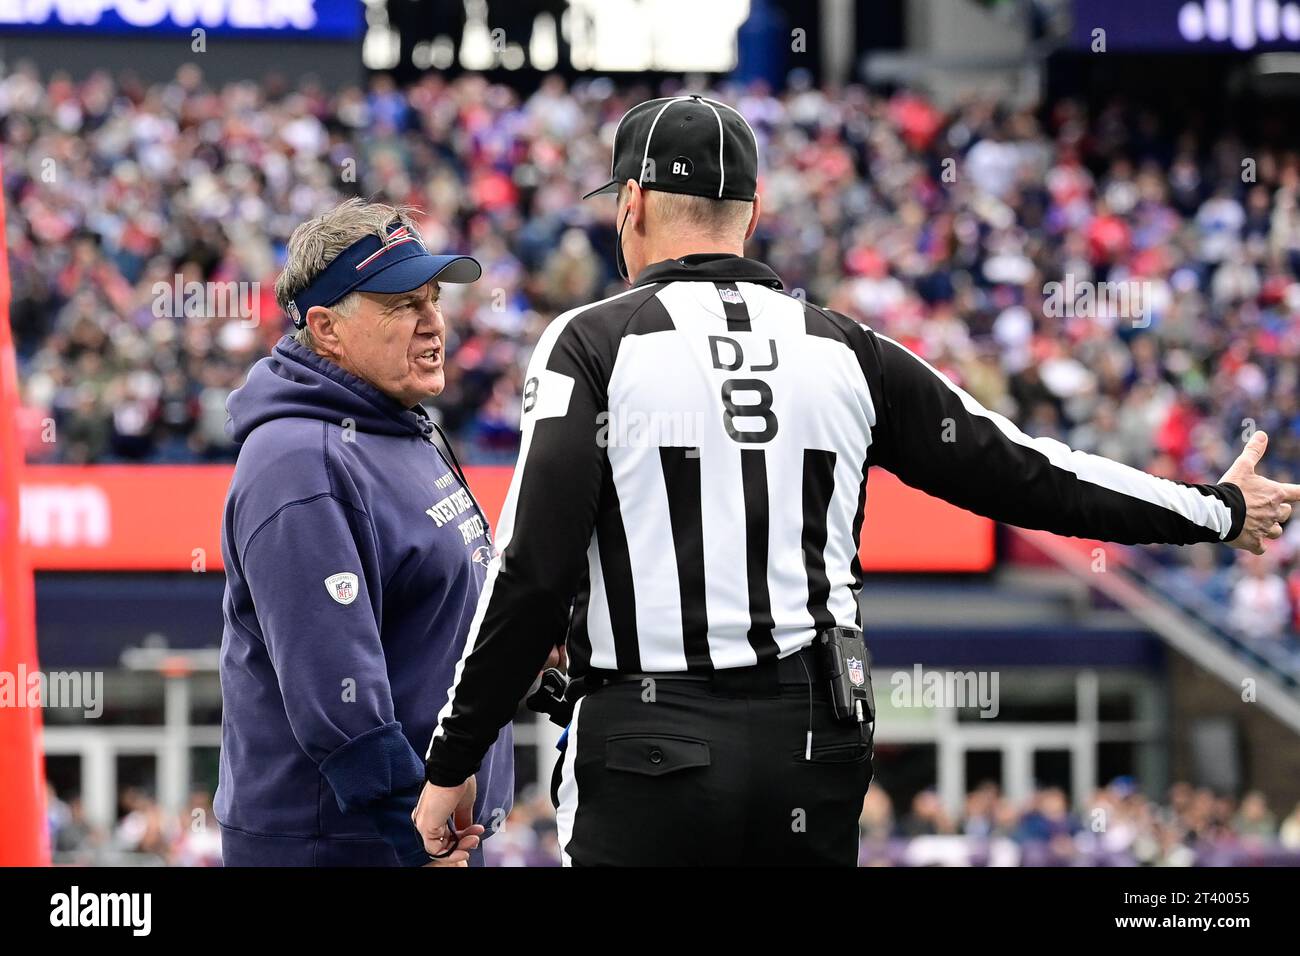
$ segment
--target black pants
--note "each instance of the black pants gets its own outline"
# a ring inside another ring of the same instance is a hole
[[[872,777],[870,728],[834,720],[827,692],[813,673],[812,689],[799,661],[782,661],[781,674],[764,689],[731,686],[729,680],[693,681],[665,678],[619,681],[597,688],[579,701],[570,726],[566,749],[551,781],[562,853],[569,865],[856,865],[861,806]],[[810,760],[806,751],[810,721],[813,735]]]

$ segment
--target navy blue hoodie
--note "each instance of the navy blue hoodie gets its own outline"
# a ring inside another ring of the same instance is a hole
[[[242,445],[223,516],[222,545],[227,577],[220,673],[223,697],[222,751],[215,806],[227,865],[416,865],[429,861],[409,818],[424,782],[423,754],[451,688],[492,553],[490,532],[476,503],[430,438],[434,428],[421,410],[408,410],[373,387],[285,337],[229,398],[227,432]],[[510,810],[513,788],[512,735],[507,725],[479,770],[476,819],[491,830]]]

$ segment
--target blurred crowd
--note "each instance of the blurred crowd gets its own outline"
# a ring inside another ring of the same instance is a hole
[[[225,397],[287,327],[270,292],[291,229],[342,198],[359,195],[415,205],[430,249],[470,252],[485,265],[482,281],[444,293],[450,335],[447,390],[431,404],[471,463],[512,463],[516,454],[521,371],[542,327],[560,311],[615,291],[613,199],[579,200],[605,177],[614,127],[628,105],[677,88],[619,87],[602,78],[567,86],[553,76],[527,97],[473,75],[450,81],[433,73],[406,90],[378,75],[363,89],[247,82],[212,88],[191,64],[159,86],[98,73],[80,82],[19,66],[0,80],[0,113],[13,301],[29,457],[39,462],[222,461],[235,455],[223,432]],[[779,96],[759,86],[716,89],[749,119],[762,145],[763,216],[749,253],[772,264],[790,289],[845,313],[913,347],[979,399],[1028,430],[1186,482],[1216,481],[1256,427],[1269,431],[1268,473],[1285,481],[1300,478],[1300,281],[1300,155],[1119,101],[1093,110],[1068,99],[1030,110],[974,99],[944,109],[918,94],[818,89],[796,77]],[[1181,567],[1174,583],[1220,597],[1226,624],[1257,641],[1278,641],[1300,625],[1300,537],[1291,537],[1264,559],[1236,561],[1223,549],[1170,550],[1159,560]]]
[[[1185,866],[1277,864],[1300,865],[1300,803],[1280,821],[1260,792],[1247,792],[1239,800],[1182,782],[1172,785],[1163,804],[1140,793],[1130,778],[1118,778],[1094,794],[1083,809],[1071,809],[1067,795],[1057,787],[1043,787],[1019,803],[1006,798],[995,783],[985,782],[966,795],[960,817],[949,817],[933,789],[916,794],[905,813],[897,813],[887,792],[877,786],[868,791],[861,819],[860,865]]]
[[[210,794],[200,791],[192,792],[186,810],[178,816],[168,815],[146,790],[135,787],[124,788],[119,795],[118,818],[109,830],[96,825],[87,818],[81,797],[74,794],[62,800],[51,785],[47,794],[47,811],[52,858],[55,865],[97,866],[116,865],[167,866],[221,866],[220,831],[212,811]]]
[[[1138,792],[1130,778],[1118,778],[1095,794],[1085,809],[1075,813],[1060,788],[1044,787],[1019,804],[1004,797],[996,784],[985,782],[966,796],[961,816],[950,818],[933,789],[915,794],[906,813],[896,813],[889,794],[877,785],[869,791],[862,810],[859,863],[863,866],[994,865],[998,866],[1077,865],[1159,866],[1300,864],[1300,803],[1280,820],[1260,793],[1251,791],[1238,800],[1178,782],[1161,805]],[[49,804],[51,843],[56,864],[221,866],[219,829],[213,821],[209,795],[196,791],[185,812],[172,820],[143,789],[126,788],[119,798],[121,817],[109,831],[87,824],[79,797],[61,800],[51,790]],[[532,867],[561,865],[554,811],[547,794],[533,786],[521,793],[503,827],[483,845],[487,866]]]

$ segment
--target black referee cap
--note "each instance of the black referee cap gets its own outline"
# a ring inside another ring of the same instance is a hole
[[[632,107],[621,119],[615,132],[610,182],[582,197],[614,192],[629,179],[635,180],[644,188],[717,199],[755,200],[757,179],[757,144],[753,130],[736,110],[718,101],[692,94],[650,100]]]

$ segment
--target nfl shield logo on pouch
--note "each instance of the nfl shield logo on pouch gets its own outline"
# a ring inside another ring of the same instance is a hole
[[[325,579],[324,583],[327,590],[333,600],[342,605],[349,605],[356,599],[358,591],[358,578],[356,574],[349,572],[339,572]]]
[[[850,680],[854,686],[863,686],[865,679],[863,661],[849,656],[846,660]]]

